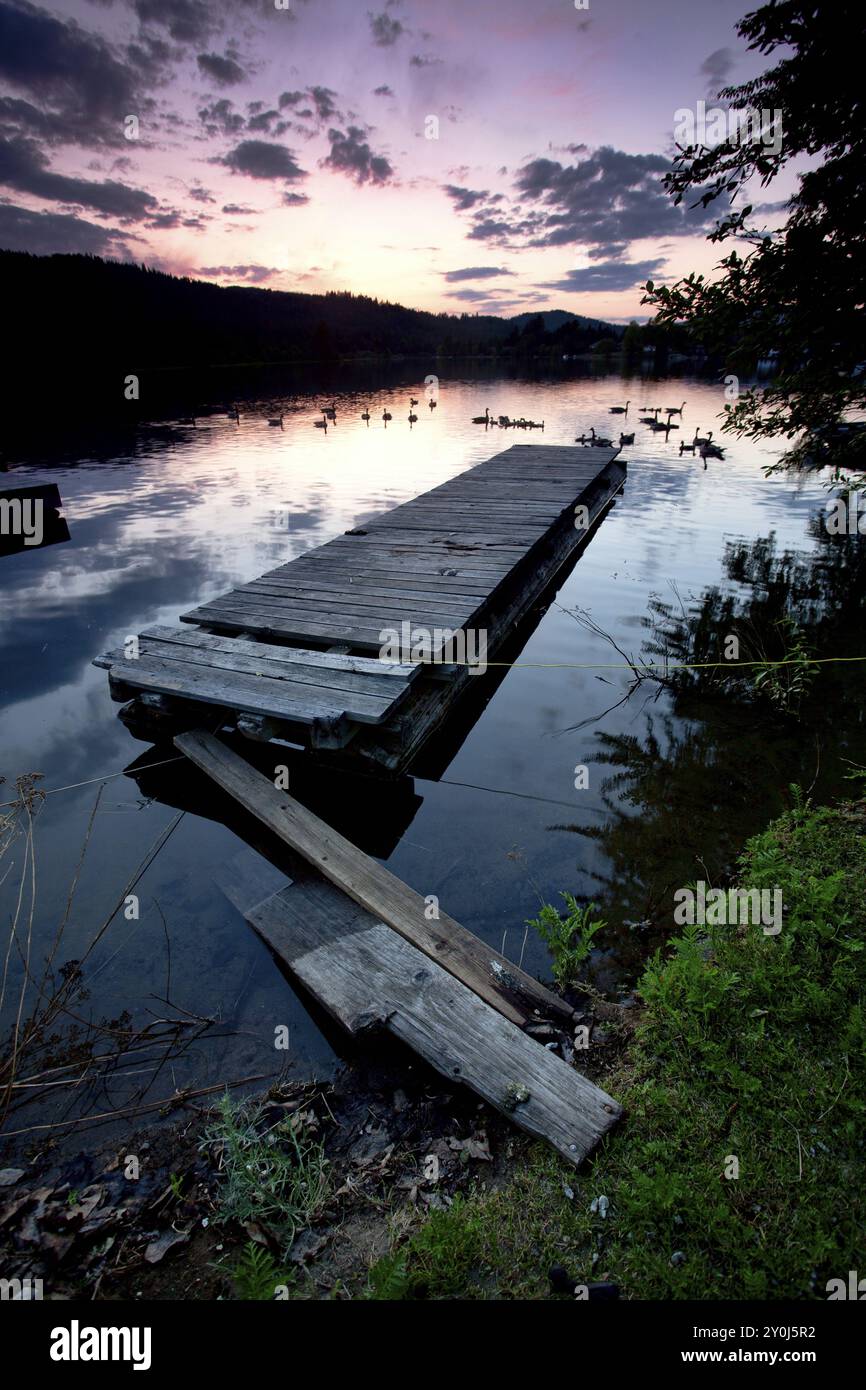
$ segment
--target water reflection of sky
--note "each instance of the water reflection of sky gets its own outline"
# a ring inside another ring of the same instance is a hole
[[[51,788],[118,772],[143,751],[117,719],[104,672],[89,665],[93,657],[148,625],[174,622],[181,612],[452,476],[516,442],[565,444],[590,426],[617,437],[624,419],[608,414],[608,405],[633,397],[625,429],[638,431],[625,493],[558,594],[562,608],[581,606],[629,652],[639,650],[649,596],[676,586],[685,599],[724,579],[721,561],[726,539],[776,534],[781,545],[805,546],[807,519],[824,494],[818,485],[762,475],[772,455],[750,441],[732,442],[723,463],[678,456],[678,440],[712,427],[721,402],[718,386],[695,382],[640,386],[613,378],[555,382],[442,382],[437,410],[427,410],[422,378],[376,395],[337,395],[337,426],[316,430],[312,402],[291,398],[245,409],[239,427],[220,413],[197,426],[142,430],[133,450],[114,456],[11,467],[5,483],[57,482],[71,534],[69,543],[2,559],[0,774],[40,771]],[[563,732],[616,702],[623,685],[618,672],[570,669],[562,663],[616,661],[610,648],[554,605],[530,638],[521,660],[540,664],[510,671],[439,782],[418,780],[422,804],[388,864],[422,893],[437,893],[450,914],[515,957],[522,950],[524,918],[563,888],[590,893],[595,872],[604,872],[602,848],[555,826],[604,816],[597,767],[585,792],[573,790],[574,765],[591,763],[599,730],[641,734],[643,715],[634,701],[581,731]],[[225,1075],[273,1069],[273,1026],[282,1021],[292,1026],[295,1076],[326,1067],[332,1051],[265,951],[214,883],[214,869],[234,854],[252,854],[221,826],[187,814],[141,883],[142,920],[114,925],[98,958],[87,1008],[96,1016],[158,1007],[147,997],[164,993],[166,956],[160,905],[171,933],[173,995],[184,1008],[218,1016],[238,1035],[198,1052],[190,1068],[202,1086]],[[106,784],[78,889],[66,953],[79,951],[172,813],[164,806],[143,803],[134,784],[122,777]],[[38,822],[39,932],[51,932],[65,900],[97,789],[91,786],[49,797]],[[639,405],[676,405],[687,396],[682,429],[667,442],[638,423]],[[545,420],[545,434],[516,435],[467,423],[483,409]],[[544,972],[545,956],[530,938],[524,956],[531,970]],[[407,424],[410,393],[421,398],[416,426]],[[265,423],[281,407],[287,411],[282,431]],[[386,429],[380,417],[385,405],[395,416]],[[358,417],[368,403],[373,417],[368,427]]]

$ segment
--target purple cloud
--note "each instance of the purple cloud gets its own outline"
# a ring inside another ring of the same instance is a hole
[[[219,161],[236,173],[259,179],[295,182],[307,177],[306,173],[297,163],[292,152],[285,146],[257,140],[247,140],[241,142]]]
[[[394,172],[390,163],[384,156],[374,155],[362,129],[351,125],[345,133],[333,128],[328,132],[331,148],[329,155],[322,161],[323,165],[346,174],[359,184],[369,182],[380,185],[390,181]]]
[[[444,272],[444,277],[447,282],[451,283],[468,280],[474,280],[513,275],[514,272],[502,267],[487,266],[470,267]]]

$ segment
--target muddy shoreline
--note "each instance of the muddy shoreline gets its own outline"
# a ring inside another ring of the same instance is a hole
[[[288,1293],[276,1291],[275,1298],[366,1298],[369,1266],[387,1255],[395,1236],[423,1222],[432,1211],[449,1208],[457,1194],[497,1187],[509,1180],[534,1141],[465,1088],[451,1088],[437,1072],[397,1045],[374,1041],[331,1082],[279,1084],[254,1099],[263,1129],[287,1120],[294,1131],[321,1143],[329,1166],[329,1196],[318,1219],[298,1233],[287,1254],[266,1221],[240,1223],[221,1219],[221,1147],[205,1140],[215,1113],[211,1108],[189,1108],[173,1123],[135,1129],[127,1142],[62,1157],[48,1145],[0,1172],[0,1248],[5,1278],[40,1283],[45,1300],[232,1299],[245,1296],[232,1274],[238,1256],[254,1242],[297,1276]],[[594,1036],[585,1071],[602,1084],[609,1061],[623,1048],[636,1011],[597,1000],[583,1015]]]

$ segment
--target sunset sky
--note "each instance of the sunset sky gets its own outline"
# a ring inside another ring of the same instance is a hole
[[[590,0],[585,10],[568,0],[388,0],[368,7],[360,0],[265,0],[59,0],[49,6],[0,0],[0,246],[37,252],[86,251],[211,280],[317,292],[344,288],[431,310],[510,313],[555,307],[619,321],[644,317],[639,282],[712,267],[720,255],[702,236],[716,214],[677,210],[658,183],[671,154],[675,111],[760,72],[766,61],[746,51],[733,26],[750,5],[741,0]]]

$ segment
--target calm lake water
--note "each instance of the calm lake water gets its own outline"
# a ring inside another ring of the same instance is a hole
[[[328,382],[320,395],[298,391],[242,402],[239,425],[217,412],[194,427],[166,422],[138,430],[133,446],[14,459],[2,485],[56,482],[63,499],[70,541],[2,559],[0,771],[10,784],[21,773],[41,772],[47,789],[88,784],[48,796],[37,820],[34,959],[42,958],[65,910],[101,778],[120,772],[146,751],[121,724],[95,657],[147,625],[176,622],[179,614],[518,443],[566,444],[591,427],[617,438],[623,420],[607,410],[631,397],[626,488],[519,655],[524,665],[510,670],[437,778],[415,777],[416,805],[389,845],[388,867],[423,894],[437,894],[446,911],[534,972],[550,976],[546,954],[524,921],[565,888],[596,900],[611,926],[601,939],[601,979],[629,982],[647,950],[670,929],[670,887],[725,871],[745,839],[783,805],[787,783],[816,771],[809,738],[774,740],[750,715],[718,722],[673,716],[669,695],[644,686],[622,704],[629,673],[598,666],[621,660],[608,644],[568,613],[579,606],[628,653],[640,652],[651,597],[697,599],[710,586],[737,589],[724,567],[726,543],[776,535],[778,547],[812,551],[808,525],[826,496],[817,480],[763,476],[774,452],[748,441],[730,442],[723,462],[678,455],[679,440],[716,427],[723,400],[719,385],[698,380],[441,378],[437,410],[427,410],[423,373],[404,368],[357,391]],[[313,1017],[220,887],[226,876],[258,874],[261,860],[223,825],[186,813],[139,883],[140,920],[116,918],[87,964],[81,1018],[165,1018],[165,1000],[220,1023],[154,1079],[150,1100],[192,1085],[275,1071],[274,1027],[289,1024],[291,1076],[327,1075],[343,1042]],[[132,779],[118,775],[103,789],[59,957],[77,957],[175,811],[143,796]],[[638,423],[639,406],[676,405],[686,398],[682,428],[667,440]],[[485,409],[545,421],[544,435],[485,430],[468,422]],[[0,893],[4,925],[15,906],[23,841]],[[5,1027],[16,1007],[20,962],[10,955]],[[327,432],[313,427],[319,405],[335,398],[339,418]],[[818,771],[817,792],[833,790],[841,775],[829,758]],[[95,1112],[123,1102],[121,1083],[88,1101]],[[589,788],[575,790],[575,766],[589,767]],[[421,398],[417,425],[407,423],[410,393]],[[15,1116],[18,1128],[45,1118],[32,1110]],[[284,429],[269,428],[266,418],[283,410]]]

